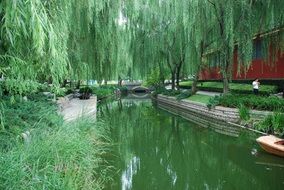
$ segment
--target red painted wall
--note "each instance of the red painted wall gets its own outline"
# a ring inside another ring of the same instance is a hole
[[[249,79],[249,80],[257,78],[262,79],[284,79],[284,51],[281,55],[280,52],[277,60],[274,66],[271,66],[271,64],[267,64],[264,60],[260,59],[254,59],[249,69],[245,75],[243,72],[239,75],[237,73],[237,53],[235,50],[234,57],[233,71],[233,75],[232,79],[235,80],[240,80]],[[222,76],[219,68],[209,68],[209,65],[208,67],[203,69],[200,73],[200,80],[215,80],[222,79]]]

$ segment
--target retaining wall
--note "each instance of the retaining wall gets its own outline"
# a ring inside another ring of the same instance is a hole
[[[240,119],[238,109],[234,108],[229,108],[218,106],[214,108],[210,109],[204,104],[187,100],[177,101],[175,97],[173,97],[162,95],[158,95],[157,99],[158,107],[177,115],[181,116],[187,119],[204,127],[209,127],[213,129],[217,132],[232,136],[238,136],[241,128],[235,126],[234,123],[238,123]],[[250,113],[252,118],[261,119],[272,112],[265,112],[253,110]]]

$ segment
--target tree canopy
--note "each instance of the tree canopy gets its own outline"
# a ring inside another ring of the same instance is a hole
[[[23,93],[36,89],[40,83],[47,81],[52,82],[54,89],[58,88],[64,79],[81,80],[93,79],[102,80],[116,79],[129,77],[134,78],[144,78],[155,69],[159,70],[162,80],[170,76],[173,81],[189,75],[198,76],[201,66],[208,63],[213,56],[218,57],[218,62],[224,82],[224,92],[228,91],[232,71],[233,53],[237,50],[239,55],[238,64],[238,70],[245,73],[251,64],[253,51],[253,40],[262,39],[263,54],[274,63],[278,53],[283,51],[284,41],[284,14],[281,8],[284,4],[283,0],[142,0],[98,0],[17,0],[2,0],[0,4],[0,74],[5,77],[4,88],[12,93]]]

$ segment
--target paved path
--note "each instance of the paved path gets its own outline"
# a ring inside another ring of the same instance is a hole
[[[95,117],[96,115],[96,110],[97,98],[98,97],[94,96],[87,100],[81,100],[77,98],[69,100],[65,98],[60,98],[57,102],[59,105],[61,109],[60,111],[65,121],[71,121],[76,119],[84,115],[91,115]]]
[[[219,96],[222,94],[218,92],[201,91],[197,91],[196,95],[197,94],[202,95],[215,96]]]

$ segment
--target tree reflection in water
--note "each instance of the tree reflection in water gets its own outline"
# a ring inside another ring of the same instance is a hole
[[[127,99],[112,103],[108,106],[109,114],[105,110],[103,115],[98,114],[99,118],[107,126],[111,126],[111,136],[116,145],[116,150],[115,165],[119,171],[115,179],[115,183],[111,185],[109,189],[145,189],[240,189],[282,189],[284,180],[284,168],[274,166],[271,170],[267,170],[267,166],[258,164],[259,154],[252,155],[250,150],[255,149],[259,151],[258,146],[248,137],[234,138],[216,133],[161,110],[154,107],[149,99],[143,101]],[[283,160],[273,156],[268,155],[270,161],[280,165],[284,165]],[[265,158],[261,163],[266,163],[268,159]],[[100,109],[106,109],[103,105]]]

